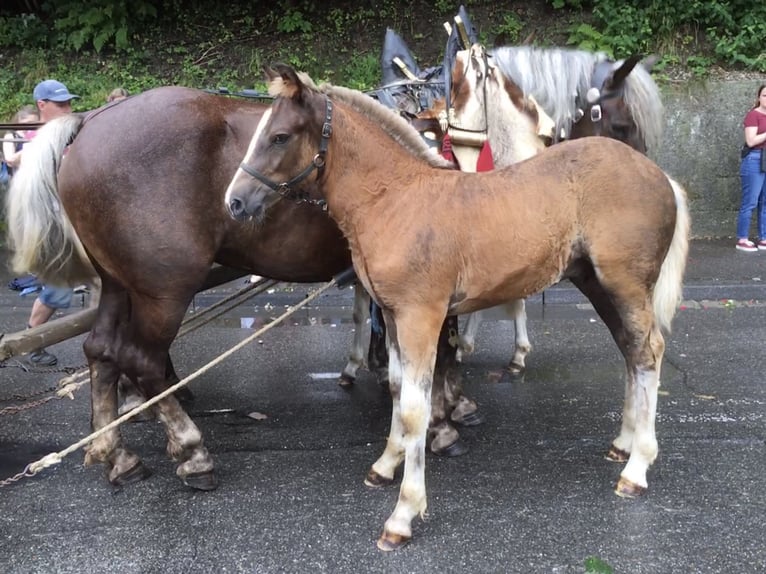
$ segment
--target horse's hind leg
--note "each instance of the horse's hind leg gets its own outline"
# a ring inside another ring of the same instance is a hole
[[[117,385],[121,372],[116,360],[116,353],[121,330],[127,317],[127,294],[106,282],[99,304],[98,312],[90,333],[84,344],[84,351],[88,359],[91,379],[91,424],[94,431],[101,429],[117,418]],[[139,457],[124,447],[119,428],[115,428],[94,439],[86,449],[85,461],[87,465],[101,462],[106,465],[108,479],[112,484],[120,485],[145,478],[151,473],[144,466]]]
[[[157,299],[144,297],[134,294],[132,301],[131,329],[133,346],[125,351],[121,358],[129,366],[126,370],[134,371],[136,383],[149,399],[168,388],[166,377],[168,373],[168,349],[180,325],[188,303],[181,298],[175,301],[169,298]],[[174,395],[170,395],[158,402],[155,408],[159,419],[164,424],[168,440],[167,452],[178,464],[177,475],[190,487],[209,491],[217,486],[212,458],[204,446],[201,433]]]
[[[611,445],[608,458],[618,461],[628,460],[615,491],[618,495],[630,497],[643,493],[647,487],[646,472],[657,456],[658,448],[655,431],[655,423],[661,363],[665,346],[664,339],[656,323],[649,293],[637,293],[635,288],[622,290],[624,295],[613,288],[609,293],[592,273],[584,277],[572,278],[573,283],[587,296],[600,316],[604,320],[626,361],[626,382],[623,415],[620,433]]]

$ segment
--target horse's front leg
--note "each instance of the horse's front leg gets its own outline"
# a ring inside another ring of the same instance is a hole
[[[458,341],[458,347],[456,353],[456,358],[457,362],[462,362],[464,355],[472,354],[475,349],[475,338],[482,320],[482,311],[476,311],[473,313],[469,314],[465,323],[462,333],[459,334]]]
[[[397,504],[392,514],[385,523],[383,532],[378,542],[378,547],[383,550],[393,550],[408,542],[412,537],[411,522],[417,516],[425,517],[427,506],[425,479],[425,447],[431,404],[431,388],[436,358],[437,342],[444,318],[444,312],[440,308],[434,309],[411,308],[397,311],[395,318],[396,340],[390,329],[391,347],[398,350],[401,374],[401,390],[399,404],[398,427],[394,435],[394,421],[389,441],[395,443],[394,450],[404,453],[404,471]]]
[[[526,370],[525,360],[531,349],[531,344],[528,337],[527,326],[527,318],[524,299],[517,299],[505,304],[504,307],[508,315],[514,319],[515,335],[514,354],[508,366],[509,372],[513,375],[520,375]]]
[[[362,285],[356,283],[354,287],[354,299],[352,316],[354,324],[354,335],[348,361],[342,371],[339,382],[340,385],[346,387],[352,385],[355,381],[359,369],[364,367],[365,363],[364,355],[365,327],[370,315],[369,307],[370,305],[370,297]]]

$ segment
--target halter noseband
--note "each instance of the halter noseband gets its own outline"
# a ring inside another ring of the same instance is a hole
[[[326,102],[325,119],[322,128],[319,150],[310,163],[303,171],[288,181],[277,183],[249,166],[244,161],[240,165],[241,169],[280,195],[283,199],[291,199],[298,203],[308,203],[319,206],[326,210],[327,204],[325,199],[311,199],[307,193],[293,189],[293,186],[299,183],[308,177],[315,168],[318,172],[317,179],[321,178],[326,162],[325,157],[327,152],[330,138],[332,134],[332,114],[333,106],[331,100],[326,95]]]

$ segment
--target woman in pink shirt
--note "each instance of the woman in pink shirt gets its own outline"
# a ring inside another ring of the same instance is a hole
[[[766,147],[766,83],[758,88],[758,98],[754,106],[746,115],[744,121],[744,129],[745,141],[750,150],[741,162],[740,172],[742,187],[742,199],[737,222],[737,238],[736,249],[746,252],[754,252],[766,249],[766,174],[761,169],[761,157]],[[752,212],[757,207],[757,216],[758,236],[759,240],[757,244],[748,239]]]

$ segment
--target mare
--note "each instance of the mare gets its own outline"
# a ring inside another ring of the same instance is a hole
[[[24,165],[15,176],[8,198],[9,235],[16,268],[29,270],[51,283],[79,284],[99,278],[103,287],[96,320],[84,346],[91,373],[92,427],[96,431],[116,418],[117,388],[140,391],[140,399],[131,394],[124,403],[133,405],[179,381],[169,357],[169,349],[193,295],[202,287],[213,263],[279,280],[295,282],[323,282],[351,267],[349,246],[333,220],[315,206],[284,202],[259,225],[233,222],[222,204],[225,189],[247,147],[257,124],[267,106],[249,99],[231,98],[185,88],[167,87],[151,90],[87,114],[75,114],[45,125],[25,150]],[[200,432],[173,397],[159,403],[159,414],[168,435],[168,452],[181,463],[177,473],[190,486],[203,489],[215,487],[212,461],[204,447]],[[120,484],[145,477],[149,472],[123,442],[118,429],[97,439],[88,449],[87,462],[105,462],[110,482]],[[342,382],[351,382],[364,362],[363,327],[370,299],[361,287],[355,290],[353,315],[356,326],[349,359],[341,374]],[[435,422],[433,449],[455,455],[456,433],[447,423]],[[292,233],[292,225],[299,221],[306,227],[304,237]],[[436,404],[444,402],[440,390],[435,395]]]
[[[474,44],[469,50],[458,52],[451,72],[449,130],[454,132],[483,133],[491,145],[493,162],[496,167],[504,167],[532,156],[544,147],[541,141],[531,136],[530,128],[519,114],[523,98],[530,98],[540,106],[555,125],[554,141],[588,136],[601,135],[619,140],[644,153],[659,146],[663,127],[663,106],[658,89],[648,72],[649,63],[638,64],[642,58],[636,56],[617,62],[610,61],[601,53],[555,48],[541,49],[527,46],[494,48],[489,55],[482,45]],[[526,357],[531,347],[526,328],[526,316],[523,299],[505,304],[506,311],[515,320],[515,345],[508,369],[514,376],[524,372]],[[473,351],[482,313],[470,315],[460,338],[460,352],[469,353]],[[463,168],[474,165],[477,150],[453,144],[453,149]]]
[[[426,513],[425,452],[431,391],[441,327],[447,315],[467,313],[535,293],[566,277],[588,297],[609,329],[626,363],[625,398],[621,430],[609,449],[611,457],[627,461],[616,487],[618,495],[633,497],[647,489],[647,470],[658,454],[655,425],[659,376],[664,347],[663,330],[668,330],[679,301],[688,246],[689,217],[684,190],[644,155],[613,139],[595,137],[566,142],[508,168],[471,175],[447,168],[451,163],[433,155],[417,133],[405,120],[360,92],[332,86],[313,89],[289,65],[266,71],[275,102],[263,117],[225,195],[226,207],[237,220],[261,219],[291,196],[309,194],[313,201],[326,201],[331,214],[348,240],[358,278],[382,309],[390,340],[389,379],[393,406],[390,432],[384,452],[368,472],[365,482],[374,487],[392,483],[396,468],[405,461],[397,506],[386,522],[377,546],[384,550],[396,549],[411,539],[413,518]],[[307,165],[316,168],[302,184],[292,186],[289,181]],[[461,213],[462,225],[452,226],[456,211]],[[302,227],[294,226],[294,233],[302,236]]]
[[[14,178],[9,197],[9,229],[16,267],[34,272],[47,281],[78,284],[99,276],[103,287],[96,319],[84,346],[90,370],[92,399],[92,425],[95,431],[115,419],[117,412],[117,381],[124,373],[145,396],[151,397],[177,381],[167,354],[193,295],[201,288],[213,263],[280,280],[299,282],[326,281],[351,266],[348,244],[332,219],[317,208],[284,201],[259,225],[234,222],[223,206],[223,194],[267,105],[250,100],[224,97],[186,88],[166,87],[151,90],[85,115],[74,114],[45,125],[25,150],[24,164]],[[204,490],[215,486],[212,460],[203,444],[200,432],[173,396],[158,404],[158,414],[167,429],[169,454],[179,461],[178,474],[187,484]],[[123,443],[118,429],[95,440],[88,448],[86,462],[104,462],[110,482],[118,484],[147,476],[142,462]],[[361,339],[356,341],[343,376],[352,376],[363,360]],[[297,221],[305,228],[302,237],[290,232]],[[362,327],[358,325],[354,336],[362,336]]]

